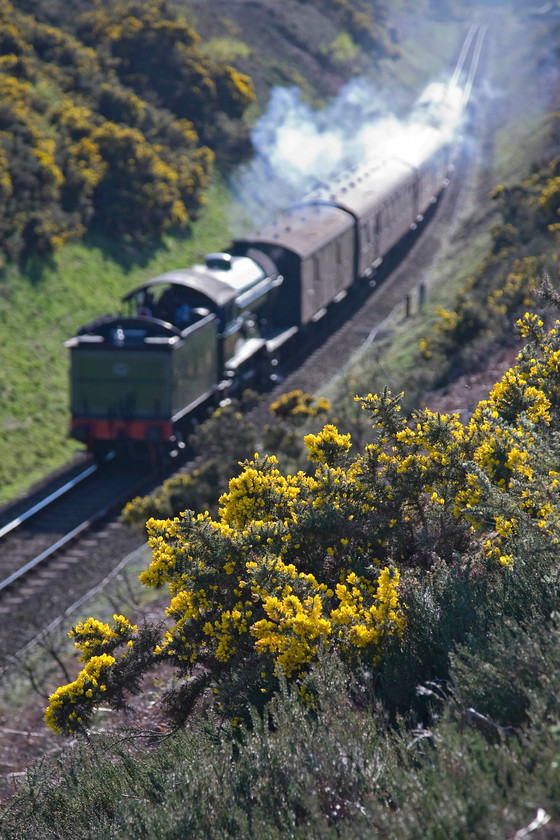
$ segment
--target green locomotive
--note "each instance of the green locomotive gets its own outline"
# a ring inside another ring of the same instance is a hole
[[[123,313],[102,317],[80,329],[66,344],[70,351],[71,367],[71,436],[84,443],[97,459],[116,447],[125,450],[148,446],[154,457],[179,444],[178,427],[180,421],[202,403],[221,393],[233,393],[251,385],[258,388],[268,373],[271,343],[282,341],[283,330],[272,326],[271,310],[275,292],[283,281],[264,254],[259,264],[248,257],[220,253],[207,256],[205,264],[170,272],[150,280],[128,294],[123,300]]]

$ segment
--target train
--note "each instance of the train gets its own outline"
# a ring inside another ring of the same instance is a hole
[[[439,130],[431,129],[413,164],[391,154],[351,168],[330,185],[318,187],[303,200],[248,235],[233,240],[225,250],[209,254],[201,264],[169,271],[140,285],[124,296],[119,314],[103,316],[80,328],[66,344],[70,354],[70,383],[71,437],[84,444],[96,460],[103,460],[109,452],[148,451],[152,460],[181,447],[185,419],[193,416],[199,406],[215,403],[247,388],[262,389],[270,381],[286,347],[294,346],[302,332],[310,331],[334,307],[363,282],[370,281],[384,259],[422,219],[448,183],[453,166],[454,146]]]

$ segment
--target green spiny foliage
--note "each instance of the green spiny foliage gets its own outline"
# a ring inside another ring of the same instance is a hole
[[[557,680],[559,640],[556,620],[491,634],[478,656],[457,652],[449,682],[428,682],[419,689],[426,702],[423,717],[408,731],[400,721],[392,725],[375,698],[376,686],[367,671],[357,678],[335,657],[322,655],[297,691],[281,681],[275,699],[267,704],[264,716],[252,712],[249,728],[228,724],[211,714],[176,735],[149,733],[121,738],[98,736],[30,769],[19,793],[0,816],[0,836],[14,840],[41,840],[63,836],[69,840],[99,840],[108,836],[130,840],[237,837],[258,838],[388,838],[402,840],[475,837],[502,840],[535,823],[548,824],[552,832],[559,818],[560,773],[557,766],[559,709]],[[524,697],[524,723],[513,726],[491,716],[491,707],[483,695],[501,680],[502,699]],[[509,661],[503,650],[513,642],[515,683],[509,677]],[[307,697],[316,698],[311,708]]]
[[[558,210],[560,206],[560,158],[555,157],[521,183],[507,187],[501,184],[490,193],[503,219],[492,230],[492,248],[482,263],[460,291],[452,311],[441,308],[431,336],[421,340],[420,349],[423,357],[437,363],[443,371],[442,378],[477,341],[509,333],[523,308],[535,305],[542,276],[548,273],[556,277],[558,257],[553,236],[558,230]]]
[[[538,317],[527,315],[519,326],[528,343],[517,362],[481,403],[466,426],[457,417],[416,410],[407,421],[390,392],[360,398],[376,429],[376,441],[352,458],[351,441],[331,424],[305,438],[311,470],[283,476],[273,455],[246,461],[219,501],[219,517],[188,511],[172,519],[151,519],[147,525],[154,560],[140,578],[147,587],[169,586],[168,627],[150,651],[147,631],[131,635],[118,658],[113,656],[119,628],[109,628],[106,646],[95,636],[95,650],[79,645],[86,665],[76,680],[54,693],[46,716],[55,732],[85,729],[101,697],[95,685],[103,683],[103,702],[120,706],[128,686],[125,673],[138,674],[162,661],[177,667],[180,687],[168,697],[167,708],[176,721],[184,722],[197,698],[212,688],[220,714],[235,719],[245,717],[248,701],[259,708],[276,688],[280,674],[294,682],[302,679],[323,648],[335,651],[353,668],[369,667],[386,690],[385,699],[395,710],[410,703],[411,679],[401,665],[412,658],[418,663],[411,671],[416,681],[426,672],[446,678],[448,650],[488,624],[491,602],[499,603],[499,614],[520,621],[526,616],[548,616],[556,600],[557,586],[551,586],[560,531],[559,476],[558,471],[560,412],[560,322],[547,332]]]

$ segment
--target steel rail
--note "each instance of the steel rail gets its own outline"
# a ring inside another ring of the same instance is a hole
[[[456,63],[455,69],[449,84],[451,87],[456,86],[460,75],[461,74],[472,42],[479,25],[477,24],[472,24],[466,37],[459,56]]]
[[[488,29],[487,25],[482,25],[479,29],[474,49],[474,54],[472,58],[466,83],[463,92],[463,108],[468,104],[472,90],[481,55],[485,37]]]
[[[145,476],[117,496],[113,498],[102,507],[38,555],[16,570],[0,582],[0,593],[24,576],[30,571],[48,559],[85,532],[89,530],[97,523],[110,515],[136,494],[144,489],[147,480],[153,478],[153,474]],[[90,475],[95,471],[96,467],[92,466],[89,470]],[[83,480],[86,476],[87,470],[79,477]],[[68,482],[69,486],[73,482]]]
[[[21,648],[13,653],[10,658],[12,663],[41,641],[62,624],[65,620],[82,606],[106,588],[107,584],[120,574],[120,572],[142,552],[146,549],[148,545],[147,541],[128,554],[98,583],[70,605],[46,627],[39,633],[31,639]],[[0,678],[7,669],[7,667],[0,667]]]
[[[89,467],[73,479],[65,484],[7,524],[0,529],[0,539],[49,505],[51,503],[65,494],[91,475],[98,469],[96,464]]]
[[[14,572],[9,576],[0,582],[0,592],[7,588],[21,577],[54,554],[60,549],[69,543],[82,533],[90,528],[97,521],[105,516],[108,512],[109,508],[103,508],[103,509],[77,526],[47,549]]]

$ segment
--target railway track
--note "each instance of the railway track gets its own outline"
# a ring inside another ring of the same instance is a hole
[[[142,543],[142,535],[134,534],[118,522],[124,503],[139,493],[147,492],[162,479],[145,465],[139,464],[123,467],[122,463],[110,462],[99,468],[90,463],[55,488],[48,487],[39,499],[34,498],[32,504],[11,517],[5,511],[0,530],[0,619],[3,628],[0,640],[0,663],[22,647],[57,615],[79,598],[109,572],[119,559]]]
[[[108,574],[121,558],[143,543],[142,535],[131,531],[119,522],[120,511],[127,501],[140,493],[146,493],[178,468],[156,476],[139,467],[123,469],[122,464],[108,463],[100,471],[89,465],[74,467],[71,476],[63,476],[56,485],[25,506],[23,501],[0,513],[0,617],[3,627],[0,643],[0,667],[18,651]],[[449,234],[450,224],[455,216],[471,163],[464,151],[457,158],[455,175],[421,230],[413,233],[399,250],[399,263],[394,255],[378,273],[382,283],[363,286],[361,292],[325,322],[320,344],[309,347],[309,353],[268,396],[259,409],[264,423],[268,405],[283,392],[296,388],[317,393],[367,343],[406,296],[418,293],[418,286],[442,243]],[[456,73],[465,73],[470,96],[474,76],[473,66],[478,66],[485,30],[481,27],[471,29],[458,59]]]
[[[97,465],[91,464],[75,476],[23,511],[0,528],[0,593],[22,577],[29,571],[68,543],[84,529],[91,520],[86,518],[69,531],[53,541],[48,524],[53,515],[56,502],[66,495],[77,490],[79,485],[99,471]],[[79,507],[75,507],[76,517],[80,518]],[[42,521],[38,516],[44,512],[46,518]],[[64,520],[59,519],[60,526],[64,527]],[[30,550],[33,556],[27,558]],[[23,527],[29,522],[28,528]]]

